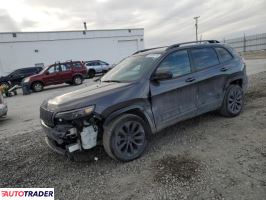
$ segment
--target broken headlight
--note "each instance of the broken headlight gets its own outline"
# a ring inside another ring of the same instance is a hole
[[[70,121],[76,119],[82,118],[90,115],[94,110],[94,106],[90,106],[86,107],[78,109],[62,112],[57,113],[55,116],[55,118],[59,121]]]

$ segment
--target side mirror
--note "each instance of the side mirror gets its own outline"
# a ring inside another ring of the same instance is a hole
[[[171,79],[173,77],[173,73],[169,71],[158,71],[152,76],[152,80],[157,81]]]

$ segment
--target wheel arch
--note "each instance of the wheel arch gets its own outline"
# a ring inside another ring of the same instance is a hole
[[[110,122],[116,118],[122,115],[123,114],[133,114],[138,116],[142,118],[147,124],[150,130],[150,133],[154,133],[156,132],[156,128],[153,120],[148,113],[143,107],[136,105],[120,109],[115,111],[111,113],[106,117],[105,118],[103,125],[103,129],[105,129]]]
[[[41,80],[35,80],[31,82],[30,85],[31,89],[33,86],[33,84],[37,83],[41,83],[44,87],[45,86],[44,82]]]
[[[230,85],[234,84],[237,85],[239,85],[242,89],[244,85],[242,84],[244,84],[244,80],[243,76],[239,75],[235,76],[227,80],[225,87],[225,91]]]
[[[96,70],[93,68],[88,68],[87,71],[89,74],[89,71],[92,71],[96,73]]]
[[[72,79],[77,76],[79,76],[83,79],[84,79],[84,75],[80,73],[75,73],[74,75],[73,73]]]

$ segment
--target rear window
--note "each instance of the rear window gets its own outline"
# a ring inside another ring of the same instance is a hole
[[[74,62],[76,63],[72,63],[72,65],[74,68],[78,68],[82,67],[82,64],[79,62]]]
[[[214,49],[205,47],[207,48],[199,48],[191,49],[191,55],[195,66],[197,70],[199,70],[219,64],[219,61],[216,53]]]
[[[215,47],[215,49],[218,54],[220,58],[220,61],[223,63],[232,59],[233,58],[231,54],[225,49],[221,47]]]
[[[109,64],[103,61],[99,61],[101,65],[109,65]]]

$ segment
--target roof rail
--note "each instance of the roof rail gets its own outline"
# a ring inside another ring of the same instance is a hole
[[[136,52],[131,55],[133,55],[143,52],[156,49],[165,47],[167,46],[161,46],[163,47],[158,47],[146,49],[141,50],[137,51]]]
[[[199,41],[195,41],[180,43],[169,46],[166,50],[167,50],[180,47],[181,45],[190,44],[197,43],[195,44],[208,43],[221,43],[217,40],[203,40]]]

